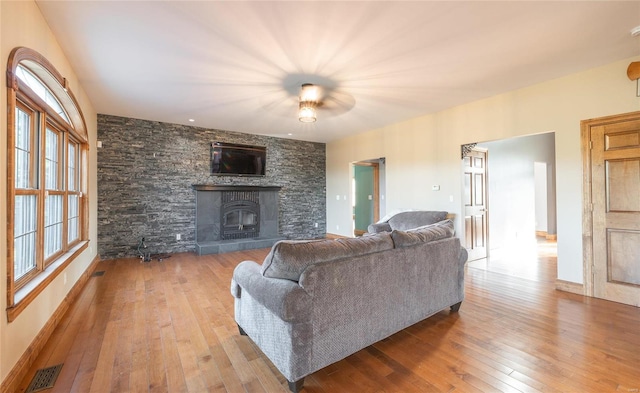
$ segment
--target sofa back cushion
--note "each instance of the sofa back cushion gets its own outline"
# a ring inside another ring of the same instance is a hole
[[[392,230],[400,230],[404,231],[436,223],[445,220],[448,212],[444,211],[405,211],[397,214],[390,218],[388,222]]]
[[[396,248],[408,247],[417,244],[453,237],[455,233],[454,226],[452,220],[448,219],[433,224],[420,227],[405,231],[394,230],[390,233]]]
[[[295,281],[299,281],[300,276],[307,267],[314,264],[373,253],[394,248],[394,244],[390,234],[386,232],[377,234],[355,238],[342,238],[334,240],[304,240],[300,241],[290,240],[281,240],[274,245],[262,264],[262,275],[266,277],[287,279]]]

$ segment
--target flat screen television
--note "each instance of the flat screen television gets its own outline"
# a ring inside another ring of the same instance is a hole
[[[249,145],[236,144],[221,142],[213,142],[211,145],[211,175],[218,175],[245,176],[265,176],[266,151],[266,147]]]

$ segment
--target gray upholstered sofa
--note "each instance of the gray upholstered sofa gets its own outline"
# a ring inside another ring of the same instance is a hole
[[[304,377],[430,316],[446,308],[457,311],[464,297],[464,265],[468,255],[454,234],[452,221],[445,221],[408,231],[382,232],[357,238],[311,241],[281,241],[275,244],[261,265],[252,261],[243,261],[235,269],[230,289],[235,299],[235,319],[242,334],[249,336],[289,382],[290,391],[297,392],[302,388]]]
[[[396,230],[408,230],[442,221],[446,219],[449,212],[443,211],[413,211],[404,211],[393,215],[387,219],[370,225],[368,227],[368,233],[374,233]]]

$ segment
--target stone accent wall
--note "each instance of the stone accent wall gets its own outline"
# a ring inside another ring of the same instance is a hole
[[[325,148],[324,144],[255,135],[105,115],[98,115],[98,140],[102,142],[102,148],[98,148],[98,252],[102,259],[137,256],[137,246],[143,236],[151,254],[190,252],[195,251],[195,191],[191,188],[193,184],[280,186],[279,199],[279,231],[282,236],[293,239],[320,238],[326,234],[326,201]],[[267,146],[266,177],[210,176],[210,143],[215,141]],[[178,233],[182,240],[175,240]]]

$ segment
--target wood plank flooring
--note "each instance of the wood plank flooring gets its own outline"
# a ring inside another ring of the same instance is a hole
[[[304,393],[365,392],[640,392],[640,309],[554,290],[556,263],[553,243],[546,243],[526,257],[519,253],[467,264],[466,296],[459,313],[441,312],[306,378]],[[239,335],[233,317],[233,300],[229,290],[233,268],[244,259],[262,261],[269,250],[265,249],[199,257],[194,254],[178,254],[162,261],[143,263],[136,259],[101,261],[96,271],[104,271],[104,275],[91,278],[78,299],[66,314],[20,387],[24,392],[37,369],[65,363],[55,387],[48,392],[287,392],[286,381],[249,339]]]

